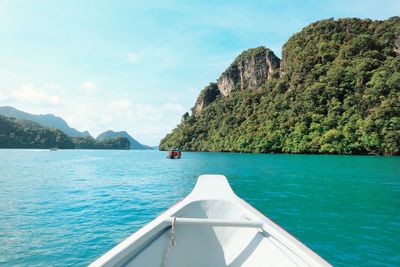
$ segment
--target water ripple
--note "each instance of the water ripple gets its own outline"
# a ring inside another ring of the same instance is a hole
[[[190,192],[196,181],[197,176],[204,173],[221,173],[228,177],[236,193],[291,233],[330,262],[336,266],[400,266],[400,166],[400,157],[321,156],[305,155],[261,155],[218,153],[185,153],[182,160],[166,160],[164,153],[156,151],[97,151],[61,150],[51,153],[45,150],[0,150],[0,265],[41,266],[85,266],[154,218]]]

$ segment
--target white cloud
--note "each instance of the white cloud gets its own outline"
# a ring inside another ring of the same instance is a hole
[[[91,81],[87,81],[83,83],[82,83],[80,87],[85,90],[89,92],[93,91],[97,89],[98,89],[98,85],[95,82]]]
[[[151,145],[158,145],[159,140],[179,123],[185,109],[181,104],[174,102],[168,102],[161,105],[157,105],[145,103],[139,103],[135,104],[127,111],[118,115],[114,116],[114,123],[120,123],[120,127],[124,127],[133,137],[146,144]]]
[[[102,101],[89,103],[86,105],[80,104],[83,99],[79,99],[74,105],[69,105],[68,110],[69,115],[75,119],[70,121],[72,127],[88,130],[95,136],[104,131],[111,129],[117,131],[125,130],[140,142],[149,145],[157,145],[159,141],[163,137],[180,122],[181,117],[185,110],[184,106],[176,102],[167,102],[160,105],[152,104],[145,102],[135,102],[124,99],[117,99],[107,103]],[[70,107],[75,106],[75,108]]]
[[[131,107],[131,102],[127,100],[117,100],[115,101],[111,101],[108,106],[109,106],[110,109],[114,111],[121,111],[126,110]]]
[[[10,96],[15,99],[20,101],[35,104],[41,104],[45,103],[55,105],[55,104],[59,104],[60,100],[60,97],[56,95],[51,95],[46,92],[46,90],[37,87],[36,85],[32,84],[24,84],[26,85],[22,85],[19,89],[13,90],[11,92]],[[48,86],[50,88],[54,86]]]
[[[101,122],[106,124],[110,124],[114,121],[113,120],[112,116],[108,115],[102,115],[104,116],[100,116]]]
[[[129,62],[133,63],[137,63],[140,60],[141,56],[139,54],[128,51],[126,55]]]
[[[110,129],[117,131],[125,130],[141,143],[149,145],[157,145],[161,139],[179,123],[182,115],[188,109],[183,106],[179,100],[169,100],[161,104],[155,104],[145,101],[135,102],[127,94],[124,98],[107,100],[103,98],[96,98],[96,101],[92,101],[92,97],[88,95],[83,95],[78,98],[67,95],[61,94],[65,100],[61,102],[59,97],[49,93],[54,91],[63,93],[52,87],[46,86],[39,88],[32,85],[24,85],[19,89],[13,91],[6,95],[12,102],[4,103],[28,112],[36,114],[52,113],[65,119],[69,125],[81,131],[87,130],[95,137],[102,132]],[[0,98],[3,97],[0,90]]]
[[[182,115],[188,109],[183,104],[185,100],[167,93],[165,96],[161,93],[158,94],[166,102],[154,103],[150,100],[136,99],[136,95],[132,93],[121,94],[118,98],[110,91],[105,90],[103,95],[99,95],[95,98],[90,94],[82,94],[78,97],[72,93],[70,89],[59,86],[55,84],[47,83],[40,85],[22,83],[23,85],[14,90],[8,90],[0,88],[0,96],[1,104],[10,105],[27,112],[35,114],[43,114],[52,113],[65,119],[70,126],[82,131],[87,130],[95,137],[102,132],[111,129],[117,131],[125,130],[141,143],[149,145],[157,145],[164,136],[179,123]],[[93,82],[89,80],[79,85],[80,90],[90,90],[98,86]]]

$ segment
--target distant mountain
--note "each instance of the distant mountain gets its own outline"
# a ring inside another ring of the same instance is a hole
[[[27,120],[32,121],[38,123],[43,126],[51,128],[55,128],[60,130],[70,137],[84,137],[91,136],[88,131],[81,132],[71,127],[61,118],[51,114],[40,115],[36,115],[21,111],[12,107],[8,106],[0,106],[0,115],[8,117],[13,117],[20,120]]]
[[[95,139],[99,141],[104,141],[110,139],[118,137],[123,137],[127,138],[130,142],[130,149],[153,149],[149,146],[147,146],[140,143],[131,136],[125,131],[113,132],[115,131],[110,130],[102,133]]]
[[[118,137],[101,141],[97,141],[90,136],[84,137],[70,137],[60,130],[55,128],[47,128],[35,122],[27,120],[19,120],[13,117],[7,117],[0,115],[0,148],[32,148],[47,149],[56,147],[62,149],[107,149],[130,150],[130,141],[125,137]]]

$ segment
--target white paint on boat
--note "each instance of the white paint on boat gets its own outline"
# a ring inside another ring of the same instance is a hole
[[[164,257],[167,257],[166,265],[171,267],[226,266],[332,266],[323,259],[235,194],[232,190],[225,176],[221,175],[203,175],[198,178],[195,188],[188,196],[122,242],[94,262],[89,266],[163,266]],[[167,251],[170,240],[171,226],[174,221],[176,247],[172,247]]]

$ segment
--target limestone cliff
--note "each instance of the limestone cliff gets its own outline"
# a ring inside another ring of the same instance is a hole
[[[257,47],[259,48],[250,49],[245,51],[240,54],[225,72],[218,78],[218,88],[223,96],[226,96],[235,90],[258,89],[270,78],[273,71],[280,68],[280,60],[270,49],[263,47]]]
[[[202,90],[192,110],[193,115],[199,114],[204,108],[210,104],[219,96],[226,97],[233,91],[238,90],[255,90],[260,88],[271,76],[272,72],[279,69],[280,65],[280,60],[270,49],[263,47],[257,47],[259,48],[249,49],[241,53],[228,68],[226,71],[221,74],[216,83],[211,83]]]

